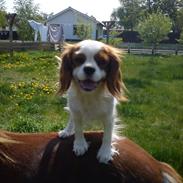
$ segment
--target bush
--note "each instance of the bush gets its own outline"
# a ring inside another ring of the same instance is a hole
[[[125,30],[119,35],[117,36],[120,37],[121,37],[123,41],[123,42],[127,42],[140,43],[142,40],[141,41],[140,36],[138,32],[136,31],[129,31]]]
[[[170,31],[172,26],[170,18],[169,18],[164,15],[160,13],[154,13],[152,14],[151,14],[144,20],[139,23],[138,28],[137,28],[141,38],[147,43],[153,43],[155,47],[156,45],[156,44],[160,42],[163,38],[165,38]]]
[[[183,43],[183,29],[182,32],[181,32],[179,41],[182,45]]]

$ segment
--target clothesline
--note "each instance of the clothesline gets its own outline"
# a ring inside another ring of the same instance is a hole
[[[63,41],[64,37],[64,35],[63,26],[60,24],[52,24],[48,25],[48,26],[41,23],[37,22],[33,20],[28,20],[28,21],[30,25],[34,31],[34,41],[37,41],[38,37],[38,33],[40,34],[41,40],[42,41],[47,42],[45,41],[50,41],[52,43],[57,43]]]

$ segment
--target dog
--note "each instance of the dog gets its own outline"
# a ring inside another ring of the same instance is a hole
[[[91,40],[85,40],[73,45],[66,45],[63,53],[61,57],[61,63],[59,81],[59,92],[62,96],[66,91],[68,96],[67,103],[68,101],[67,108],[69,112],[69,121],[65,129],[59,132],[58,134],[60,138],[65,138],[74,134],[75,136],[73,150],[76,156],[82,156],[88,149],[89,145],[84,138],[83,131],[84,124],[96,121],[102,123],[104,129],[104,133],[101,146],[97,155],[97,159],[102,163],[106,163],[112,159],[114,155],[118,153],[116,149],[112,145],[112,139],[114,132],[114,128],[117,117],[116,112],[116,106],[119,101],[126,101],[127,99],[124,94],[125,88],[126,88],[122,80],[122,77],[120,69],[121,55],[121,50],[97,41]]]

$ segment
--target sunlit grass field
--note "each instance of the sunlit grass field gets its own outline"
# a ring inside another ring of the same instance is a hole
[[[144,148],[156,158],[161,161],[171,164],[177,171],[183,175],[183,56],[143,56],[126,55],[123,60],[122,69],[124,81],[129,91],[128,96],[129,102],[118,105],[119,117],[125,126],[120,135],[124,135],[133,140]],[[56,95],[58,76],[58,62],[53,56],[60,53],[54,52],[23,52],[14,54],[14,58],[10,60],[7,54],[0,54],[0,128],[11,131],[22,132],[31,132],[56,131],[63,128],[67,124],[68,114],[62,109],[66,104],[66,99]]]

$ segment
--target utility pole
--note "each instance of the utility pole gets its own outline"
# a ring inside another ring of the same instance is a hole
[[[115,23],[115,21],[103,21],[102,23],[104,24],[104,28],[105,27],[107,32],[106,41],[107,45],[109,42],[109,34],[110,30]]]
[[[13,57],[13,44],[12,46],[13,38],[13,25],[16,15],[16,13],[9,13],[8,15],[7,13],[7,18],[9,26],[9,35],[10,49],[10,57]]]

